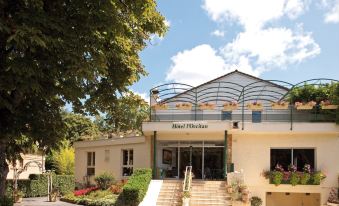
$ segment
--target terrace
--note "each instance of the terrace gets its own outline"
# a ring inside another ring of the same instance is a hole
[[[313,79],[294,84],[282,81],[272,80],[259,80],[248,82],[224,81],[220,80],[208,82],[199,86],[195,87],[185,84],[177,83],[165,84],[155,87],[150,90],[150,100],[151,104],[150,117],[150,122],[183,121],[226,121],[239,122],[243,130],[246,122],[258,123],[265,122],[280,122],[289,123],[292,131],[294,122],[336,122],[338,106],[338,80],[321,78],[323,79]]]

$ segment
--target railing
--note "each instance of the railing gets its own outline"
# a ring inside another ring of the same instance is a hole
[[[184,181],[183,184],[183,192],[190,192],[192,180],[192,166],[186,166],[185,175]]]

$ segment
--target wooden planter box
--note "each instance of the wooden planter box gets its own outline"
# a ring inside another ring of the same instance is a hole
[[[263,110],[263,106],[261,103],[260,105],[256,104],[257,105],[252,104],[248,104],[247,107],[249,110],[258,111],[262,111]]]
[[[215,106],[214,104],[200,104],[199,107],[199,109],[204,110],[212,110],[216,107]]]
[[[223,111],[228,111],[237,110],[238,109],[238,105],[223,105]]]
[[[284,110],[288,109],[289,105],[290,104],[286,103],[284,105],[276,103],[273,103],[272,105],[272,109],[279,110]]]
[[[334,110],[336,110],[338,107],[338,105],[321,105],[321,109]]]
[[[177,109],[182,110],[191,110],[192,109],[192,105],[190,104],[177,104],[176,107]]]
[[[297,105],[299,106],[295,106],[297,110],[309,110],[313,109],[314,106],[312,105]]]
[[[157,110],[166,110],[168,108],[166,104],[154,104],[156,105],[152,105],[152,109]]]

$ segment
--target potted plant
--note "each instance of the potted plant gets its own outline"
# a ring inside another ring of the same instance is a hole
[[[326,101],[321,101],[320,103],[321,109],[323,109],[334,110],[338,108],[338,105],[336,105],[332,104],[329,100],[324,100]]]
[[[235,101],[231,101],[233,102],[227,102],[223,104],[223,111],[230,111],[238,109],[238,103]]]
[[[274,170],[271,174],[272,181],[276,186],[280,185],[283,179],[284,175],[284,171],[283,167],[279,164],[277,164]]]
[[[151,106],[153,110],[165,110],[169,107],[164,103],[158,103],[156,104]]]
[[[251,206],[261,206],[262,204],[262,199],[260,197],[254,196],[253,196],[250,201],[251,201]]]
[[[53,188],[49,195],[49,201],[52,202],[56,202],[57,198],[59,194],[59,192],[58,188]]]
[[[298,110],[309,110],[313,109],[313,108],[316,104],[316,102],[314,101],[311,101],[307,102],[295,102],[295,108]]]
[[[192,108],[192,104],[188,103],[178,103],[177,105],[176,103],[176,108],[180,109],[181,110],[191,110]]]
[[[189,206],[190,204],[190,198],[191,196],[189,191],[184,191],[182,194],[182,200],[183,204],[181,205],[185,206]]]
[[[21,203],[22,201],[22,197],[23,199],[24,193],[23,192],[19,190],[15,190],[13,193],[13,198],[15,203]]]
[[[327,203],[327,205],[332,206],[339,206],[339,202],[337,188],[332,188],[330,192],[329,197]]]
[[[263,109],[263,104],[260,102],[254,101],[256,102],[249,103],[248,102],[247,107],[249,110],[258,111],[262,111]]]
[[[215,105],[211,103],[200,103],[199,105],[199,109],[204,110],[213,110],[215,107]]]
[[[309,164],[305,164],[303,169],[303,173],[300,178],[300,184],[304,185],[308,184],[309,181],[311,177],[311,166]]]
[[[284,101],[280,101],[272,103],[272,109],[279,110],[283,110],[288,109],[289,103],[288,103]]]

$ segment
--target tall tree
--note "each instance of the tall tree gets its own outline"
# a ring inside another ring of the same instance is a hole
[[[152,34],[163,35],[167,29],[164,23],[164,18],[156,9],[155,0],[115,0],[109,1],[87,0],[0,0],[0,132],[0,194],[0,198],[4,195],[5,181],[8,171],[7,161],[20,151],[23,147],[17,147],[16,142],[24,138],[29,143],[33,144],[37,143],[41,146],[53,144],[62,136],[64,125],[61,114],[61,109],[67,102],[72,104],[74,112],[79,113],[98,114],[99,111],[105,112],[110,110],[120,94],[127,91],[129,86],[138,80],[140,76],[146,74],[138,54],[146,45]]]

